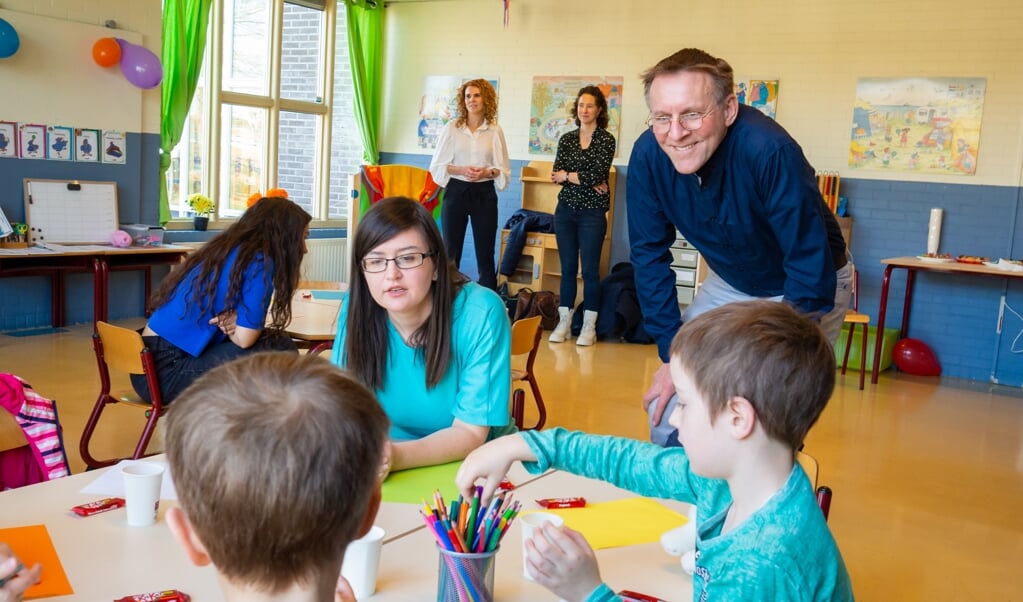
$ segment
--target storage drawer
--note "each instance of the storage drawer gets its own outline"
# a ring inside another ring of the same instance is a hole
[[[676,285],[693,287],[696,283],[696,271],[691,269],[674,269],[676,277]]]
[[[672,266],[695,268],[697,265],[699,255],[694,249],[685,249],[671,248],[672,258]]]
[[[695,290],[693,287],[681,286],[676,286],[676,288],[678,303],[684,305],[688,305],[692,303],[695,294]]]

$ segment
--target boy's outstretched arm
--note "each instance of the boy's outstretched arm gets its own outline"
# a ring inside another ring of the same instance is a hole
[[[456,485],[466,500],[474,496],[477,479],[484,478],[482,500],[489,500],[505,477],[512,463],[516,461],[535,462],[537,458],[521,436],[517,434],[504,436],[487,443],[470,453],[459,468],[455,478]]]

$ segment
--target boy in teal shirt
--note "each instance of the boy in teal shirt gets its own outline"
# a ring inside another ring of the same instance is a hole
[[[671,377],[680,401],[669,422],[678,429],[683,448],[667,448],[626,438],[591,435],[559,429],[518,433],[494,441],[469,454],[455,478],[460,489],[468,495],[479,477],[485,478],[484,495],[491,495],[512,462],[519,459],[533,473],[553,468],[600,479],[645,496],[674,499],[695,504],[698,510],[696,567],[693,577],[694,600],[787,600],[844,601],[853,599],[850,579],[839,551],[816,501],[809,479],[795,459],[795,452],[827,403],[834,386],[835,363],[832,348],[815,323],[786,304],[764,300],[727,304],[686,323],[671,343]],[[593,550],[577,531],[547,524],[528,546],[527,566],[536,581],[570,602],[600,602],[619,599],[600,578]]]

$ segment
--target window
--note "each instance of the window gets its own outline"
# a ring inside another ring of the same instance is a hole
[[[335,226],[347,214],[348,178],[361,165],[362,149],[354,118],[344,10],[337,14],[337,4],[321,0],[224,0],[214,3],[209,40],[202,73],[181,141],[172,153],[167,178],[172,217],[189,219],[186,198],[201,191],[216,202],[215,223],[237,217],[246,207],[249,196],[276,186],[288,190],[290,198],[311,213],[318,224]]]

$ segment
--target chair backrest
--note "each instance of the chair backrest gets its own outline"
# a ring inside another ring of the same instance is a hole
[[[97,333],[103,346],[104,357],[108,366],[116,370],[136,374],[145,374],[141,358],[141,353],[145,347],[143,339],[137,331],[112,325],[99,320],[96,324]]]
[[[539,343],[542,337],[542,333],[541,324],[542,316],[539,315],[528,318],[519,319],[512,324],[511,349],[511,356],[517,356],[529,353],[530,357],[527,360],[527,367],[531,367],[532,362],[538,349]]]

